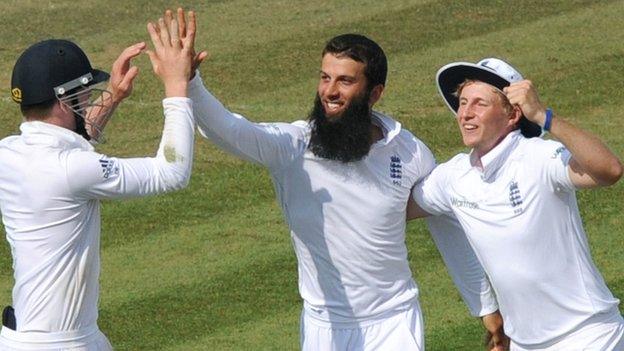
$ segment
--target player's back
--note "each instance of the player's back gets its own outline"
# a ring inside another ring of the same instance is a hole
[[[76,200],[72,193],[66,166],[67,155],[78,147],[73,133],[63,128],[40,122],[27,122],[22,125],[22,135],[7,137],[0,142],[0,166],[4,171],[0,173],[0,208],[8,242],[11,247],[15,281],[13,296],[18,331],[45,331],[49,332],[75,330],[94,325],[97,318],[97,306],[99,263],[99,203],[95,201]]]

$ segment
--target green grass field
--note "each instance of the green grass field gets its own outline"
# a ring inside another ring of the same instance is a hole
[[[536,84],[544,102],[569,120],[601,136],[615,152],[624,158],[621,103],[624,99],[624,27],[622,23],[624,1],[495,1],[353,0],[331,1],[213,1],[184,2],[184,6],[199,12],[198,48],[210,50],[211,58],[200,68],[207,85],[229,108],[257,121],[289,121],[306,118],[315,92],[322,47],[327,39],[342,32],[363,32],[381,44],[389,58],[389,75],[385,96],[376,108],[394,116],[431,147],[441,162],[463,149],[455,122],[437,94],[434,79],[437,68],[451,61],[474,61],[490,56],[505,58]],[[296,263],[286,225],[277,206],[268,174],[263,168],[240,161],[218,150],[206,140],[197,139],[192,181],[185,191],[144,199],[102,203],[102,264],[99,324],[117,350],[297,350],[300,301],[298,294]],[[63,1],[11,0],[0,3],[0,122],[0,138],[17,132],[21,119],[17,105],[10,100],[10,70],[20,52],[36,41],[52,37],[73,39],[90,55],[93,66],[109,70],[112,62],[125,46],[148,39],[145,23],[158,17],[166,7],[178,7],[180,3],[165,1]],[[471,317],[450,280],[423,222],[409,223],[408,243],[411,267],[421,290],[428,350],[480,350],[483,332],[479,321]],[[145,54],[135,62],[141,71],[132,97],[121,107],[107,128],[108,143],[99,147],[99,151],[117,156],[154,155],[162,126],[162,88],[152,72]],[[582,192],[578,196],[594,259],[615,295],[624,299],[624,181],[611,188]],[[11,303],[12,272],[9,246],[4,239],[0,245],[0,305]]]

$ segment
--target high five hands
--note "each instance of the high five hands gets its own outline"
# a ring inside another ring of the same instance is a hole
[[[196,54],[194,47],[194,43],[196,31],[196,19],[193,11],[188,11],[188,26],[183,9],[179,8],[177,12],[177,18],[173,18],[172,11],[168,10],[156,23],[150,23],[146,25],[155,49],[147,51],[155,74],[160,77],[165,86],[165,93],[167,97],[182,96],[187,96],[188,81],[194,74],[195,70],[207,56],[207,52],[203,51]]]

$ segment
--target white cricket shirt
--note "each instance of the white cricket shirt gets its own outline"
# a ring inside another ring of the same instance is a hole
[[[191,169],[194,126],[191,102],[188,98],[168,98],[163,101],[165,120],[163,135],[156,157],[124,159],[110,157],[94,152],[92,145],[79,135],[65,128],[38,121],[21,123],[21,135],[6,137],[0,143],[0,209],[12,255],[15,282],[13,297],[18,332],[53,332],[87,330],[96,325],[99,278],[100,199],[106,199],[148,195],[181,188],[187,184]]]
[[[195,115],[201,133],[226,150],[246,159],[267,166],[271,174],[278,199],[291,231],[291,236],[298,262],[299,290],[309,315],[320,320],[335,323],[351,323],[374,319],[388,313],[407,308],[419,293],[408,264],[405,241],[406,207],[412,186],[430,172],[434,165],[434,159],[428,148],[397,122],[377,112],[373,113],[373,120],[384,132],[384,138],[373,145],[368,155],[358,162],[344,163],[316,157],[308,149],[310,129],[307,122],[256,124],[228,111],[204,87],[197,74],[189,86],[189,96],[193,99]],[[496,309],[488,287],[482,285],[485,276],[481,270],[481,275],[473,272],[466,286],[476,296],[467,299],[474,303],[474,313],[489,313]],[[481,267],[466,265],[472,269]]]
[[[485,270],[496,293],[506,332],[515,342],[527,345],[541,344],[555,339],[571,331],[596,314],[616,310],[619,301],[613,297],[592,261],[577,205],[574,186],[569,177],[567,167],[571,156],[561,143],[534,138],[524,138],[519,131],[514,131],[481,159],[483,170],[470,164],[473,154],[460,154],[434,169],[427,179],[415,187],[414,198],[423,209],[433,214],[453,214],[457,217]]]

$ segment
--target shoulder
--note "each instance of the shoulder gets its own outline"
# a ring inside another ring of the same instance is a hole
[[[516,155],[517,157],[521,157],[522,159],[539,160],[560,159],[568,154],[566,147],[560,142],[553,140],[549,140],[536,137],[534,138],[523,138],[520,143]]]
[[[546,151],[555,150],[563,146],[563,144],[555,140],[544,139],[537,137],[531,138],[522,138],[520,143],[524,148],[532,150],[541,150]]]
[[[401,127],[397,129],[394,136],[388,143],[388,144],[399,159],[404,162],[406,166],[406,170],[412,170],[416,176],[414,181],[418,181],[430,173],[437,163],[432,152],[425,143],[408,130]]]
[[[17,143],[20,139],[20,136],[18,135],[10,135],[12,136],[8,136],[0,140],[0,147],[6,147],[15,143],[16,141]]]
[[[435,162],[435,157],[430,149],[423,141],[412,134],[409,130],[402,128],[398,135],[395,137],[396,143],[400,145],[400,147],[411,154],[415,156],[415,161],[420,162],[426,161]]]
[[[278,133],[282,133],[297,134],[305,133],[309,128],[309,123],[306,121],[298,120],[291,123],[283,122],[263,122],[257,123],[267,129],[272,130]]]
[[[119,177],[123,159],[112,157],[92,151],[75,149],[64,151],[64,159],[67,176],[72,190],[76,192],[80,192],[91,189],[97,184]]]
[[[94,173],[98,175],[103,170],[115,163],[116,159],[93,151],[78,149],[68,149],[61,152],[61,159],[65,162],[70,176],[92,174]]]
[[[434,171],[439,174],[443,174],[447,175],[465,171],[465,170],[470,168],[470,155],[466,153],[459,153],[448,160],[437,165]]]
[[[306,150],[310,137],[310,125],[307,121],[299,120],[291,123],[284,122],[262,123],[257,124],[264,129],[264,131],[270,135],[274,145],[279,145],[279,149],[283,151],[284,155],[291,155],[286,158],[290,158],[293,155],[300,155]]]
[[[374,116],[382,123],[383,127],[386,131],[387,136],[390,140],[389,144],[397,144],[410,150],[425,152],[427,153],[431,153],[431,151],[423,141],[414,135],[411,131],[407,129],[398,121],[389,116],[374,110]]]

